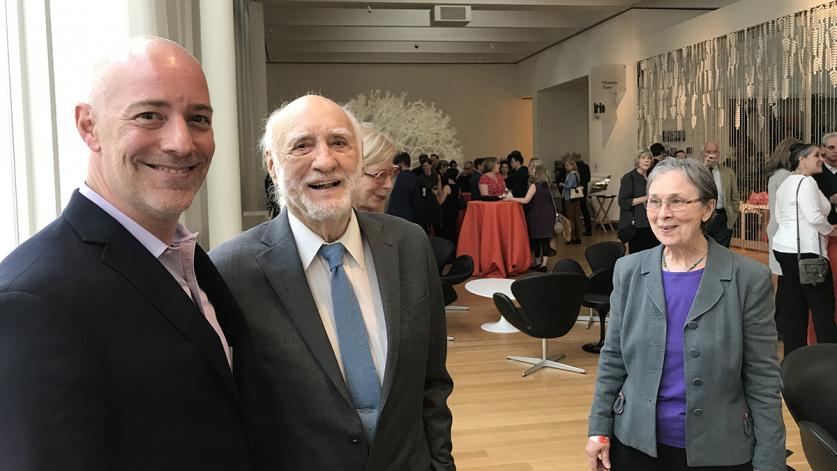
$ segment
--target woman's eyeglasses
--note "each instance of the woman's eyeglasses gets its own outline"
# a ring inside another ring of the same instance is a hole
[[[685,209],[687,205],[693,203],[702,201],[699,199],[685,200],[683,199],[675,198],[668,200],[663,200],[655,198],[650,198],[644,202],[646,209],[652,211],[659,211],[663,205],[667,205],[671,211],[677,211]]]
[[[388,178],[392,177],[395,173],[397,167],[391,167],[389,168],[382,169],[374,172],[370,172],[364,169],[363,174],[374,179],[379,182],[384,182]]]

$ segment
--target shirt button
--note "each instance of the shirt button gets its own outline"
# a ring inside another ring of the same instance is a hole
[[[693,321],[691,321],[687,324],[687,328],[692,329],[696,329],[698,325],[697,322]]]
[[[354,438],[349,442],[354,445],[358,445],[362,443],[362,440],[355,438]]]
[[[700,356],[700,352],[699,351],[695,349],[691,349],[690,352],[689,351],[691,357],[696,358]]]
[[[701,378],[698,377],[693,379],[692,382],[693,385],[698,386],[702,385],[703,382]]]
[[[694,412],[692,412],[694,416],[700,416],[703,414],[703,410],[699,408],[697,408],[692,411]]]

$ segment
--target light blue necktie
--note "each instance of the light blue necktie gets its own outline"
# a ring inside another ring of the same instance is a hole
[[[331,274],[331,294],[335,326],[348,389],[353,405],[357,411],[364,426],[368,440],[373,441],[379,413],[380,395],[381,388],[370,350],[367,331],[355,293],[343,267],[343,256],[346,248],[340,243],[322,246],[319,253],[328,263]]]

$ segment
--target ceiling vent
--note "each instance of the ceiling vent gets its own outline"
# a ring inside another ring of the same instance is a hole
[[[471,20],[471,6],[465,5],[435,5],[433,11],[433,18],[432,23],[438,25],[461,26],[468,24]]]

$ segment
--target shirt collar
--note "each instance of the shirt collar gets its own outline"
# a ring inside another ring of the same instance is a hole
[[[828,164],[828,163],[824,161],[823,163],[826,168],[833,174],[837,173],[837,167],[832,166]]]
[[[167,245],[143,227],[128,216],[123,213],[86,184],[83,182],[78,192],[95,204],[112,217],[119,223],[134,237],[157,259],[168,247]],[[198,233],[192,233],[183,225],[178,223],[173,240],[172,246],[176,246],[196,240]]]
[[[300,257],[304,270],[307,270],[311,263],[318,254],[321,246],[328,243],[310,229],[289,210],[288,213],[289,223]],[[356,216],[353,210],[346,231],[336,240],[333,243],[341,242],[350,256],[361,270],[366,270],[362,238]]]

